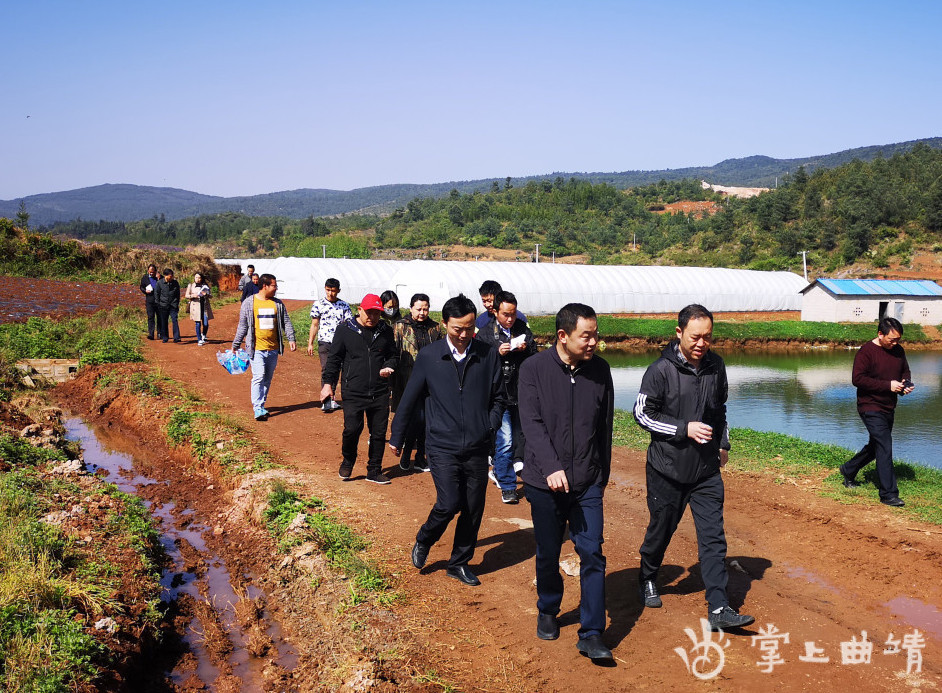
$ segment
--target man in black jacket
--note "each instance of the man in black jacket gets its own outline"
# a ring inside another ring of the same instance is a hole
[[[154,338],[157,314],[156,299],[156,290],[159,279],[156,265],[150,264],[147,269],[147,273],[142,278],[140,282],[140,291],[145,297],[145,307],[147,319],[147,339],[153,340]]]
[[[358,316],[342,323],[335,332],[326,366],[322,373],[323,384],[320,400],[333,397],[339,374],[343,372],[344,414],[344,428],[342,436],[342,462],[339,469],[340,479],[350,480],[357,455],[358,440],[363,429],[365,414],[369,431],[369,448],[366,479],[377,484],[390,484],[390,479],[381,471],[389,413],[389,379],[399,362],[392,330],[382,319],[382,303],[376,294],[366,294],[360,304]]]
[[[633,412],[637,423],[651,434],[646,466],[647,496],[650,520],[640,552],[641,557],[639,595],[644,606],[655,608],[663,605],[656,586],[656,578],[669,542],[687,506],[691,508],[697,534],[701,572],[709,607],[708,620],[714,628],[742,627],[753,623],[754,617],[739,614],[729,606],[727,591],[728,576],[725,561],[727,547],[723,520],[724,486],[720,469],[727,463],[730,446],[726,416],[728,385],[724,360],[711,352],[713,315],[701,305],[691,304],[680,311],[676,331],[677,338],[665,347],[661,356],[645,372]]]
[[[496,350],[474,338],[476,308],[473,302],[462,294],[449,300],[443,305],[442,316],[447,336],[418,351],[414,368],[396,412],[388,445],[398,457],[406,433],[417,408],[424,405],[426,420],[426,455],[437,493],[436,501],[425,523],[419,530],[412,552],[412,561],[417,569],[424,567],[430,548],[441,538],[452,518],[458,515],[453,547],[446,574],[471,586],[481,584],[467,565],[473,556],[484,508],[487,480],[487,456],[493,444],[494,434],[500,424],[504,406],[500,366]]]
[[[521,430],[517,402],[517,389],[519,369],[523,361],[537,352],[532,333],[525,322],[517,319],[517,299],[511,292],[501,291],[494,298],[493,303],[497,312],[486,325],[478,331],[477,338],[497,349],[501,362],[503,382],[507,403],[500,428],[497,432],[493,460],[493,478],[501,490],[503,503],[518,503],[516,471],[517,465],[523,468],[524,437]]]
[[[180,342],[181,338],[178,323],[178,319],[180,296],[180,285],[174,278],[174,272],[168,268],[163,270],[163,279],[157,282],[157,286],[155,290],[155,300],[157,311],[157,324],[159,336],[163,343],[169,342],[169,328],[168,321],[172,322],[173,328],[173,342]]]
[[[598,342],[596,311],[587,305],[574,303],[564,306],[556,316],[556,344],[524,362],[520,370],[518,389],[520,419],[527,443],[522,473],[525,496],[530,503],[536,547],[537,607],[537,637],[550,641],[559,637],[558,615],[563,595],[563,582],[558,563],[567,525],[580,559],[580,623],[577,646],[580,652],[594,660],[612,660],[612,653],[601,640],[606,621],[604,580],[606,560],[602,552],[603,534],[603,494],[610,475],[614,401],[614,389],[609,365],[594,353]]]

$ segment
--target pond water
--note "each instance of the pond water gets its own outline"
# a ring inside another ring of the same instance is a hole
[[[817,442],[832,443],[856,450],[868,441],[866,431],[856,411],[856,390],[850,382],[853,359],[857,349],[837,350],[809,350],[798,353],[749,353],[716,349],[726,362],[729,384],[728,419],[731,427],[778,432]],[[935,352],[906,352],[916,389],[911,394],[900,398],[896,413],[893,436],[894,458],[942,469],[942,354]],[[629,410],[633,407],[644,371],[658,355],[657,351],[630,354],[607,351],[603,357],[612,365],[617,408]]]

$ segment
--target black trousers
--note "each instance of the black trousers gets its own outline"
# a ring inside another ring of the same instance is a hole
[[[331,344],[330,342],[325,342],[317,341],[317,347],[318,355],[321,367],[321,372],[322,374],[321,381],[322,387],[324,383],[323,373],[326,367],[330,352]],[[338,383],[339,381],[339,373],[338,375]]]
[[[408,460],[413,450],[415,450],[415,461],[421,461],[425,459],[426,423],[424,411],[424,407],[418,407],[415,412],[414,417],[409,423],[404,437],[403,446],[403,459]]]
[[[181,337],[178,322],[178,313],[169,307],[157,306],[157,319],[158,335],[161,340],[166,341],[169,339],[169,323],[172,322],[173,330],[173,337],[174,341],[180,341]]]
[[[647,500],[650,516],[649,524],[640,550],[641,564],[639,576],[641,580],[655,580],[666,550],[687,506],[691,508],[696,530],[701,574],[706,590],[706,598],[711,610],[728,605],[727,588],[728,577],[725,561],[727,549],[723,520],[724,486],[720,472],[691,483],[681,483],[662,475],[649,464],[646,466]]]
[[[854,478],[860,470],[875,459],[879,488],[879,495],[882,500],[898,497],[898,490],[893,462],[892,441],[892,430],[895,416],[895,412],[861,412],[860,416],[866,426],[869,436],[868,443],[853,457],[843,465],[843,471],[849,478]]]
[[[389,416],[388,395],[371,400],[359,400],[346,398],[343,405],[344,425],[342,436],[342,452],[343,460],[352,464],[356,463],[358,442],[364,426],[364,416],[369,432],[369,443],[367,467],[368,473],[381,471]]]
[[[429,450],[428,462],[437,493],[436,501],[426,521],[419,530],[416,538],[419,543],[428,546],[435,544],[442,536],[451,520],[458,515],[449,567],[465,566],[473,557],[486,499],[487,480],[487,452],[458,455]]]
[[[147,333],[149,338],[153,338],[155,333],[155,329],[157,322],[157,309],[155,301],[145,301],[145,305],[147,320]]]

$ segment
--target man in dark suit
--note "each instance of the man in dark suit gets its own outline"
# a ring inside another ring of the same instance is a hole
[[[419,351],[413,371],[396,412],[389,444],[395,455],[399,456],[405,435],[418,407],[424,406],[426,421],[426,455],[437,493],[436,501],[425,523],[419,530],[412,552],[412,561],[417,569],[424,567],[430,548],[441,538],[452,518],[458,515],[453,547],[446,574],[472,587],[481,583],[467,566],[474,553],[486,496],[488,455],[493,445],[495,432],[500,427],[504,406],[500,363],[496,349],[474,338],[476,309],[473,302],[462,294],[447,300],[441,313],[447,336]]]
[[[157,269],[156,265],[150,264],[147,269],[147,273],[142,278],[140,282],[140,291],[145,297],[145,307],[147,319],[147,323],[148,339],[153,340],[154,336],[157,318],[156,293],[157,285],[159,281]]]

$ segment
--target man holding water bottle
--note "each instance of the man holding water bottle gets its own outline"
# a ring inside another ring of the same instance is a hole
[[[738,614],[729,604],[726,590],[728,577],[725,561],[727,546],[723,521],[724,485],[720,469],[727,463],[730,446],[726,416],[728,385],[724,361],[711,351],[713,314],[702,305],[692,304],[679,311],[676,338],[665,347],[660,358],[646,370],[633,411],[637,423],[651,434],[646,466],[647,496],[650,520],[640,552],[639,597],[643,607],[655,608],[663,606],[656,584],[657,574],[670,541],[687,506],[691,508],[697,535],[701,573],[709,609],[708,618],[711,627],[725,629],[750,625],[754,617]]]

